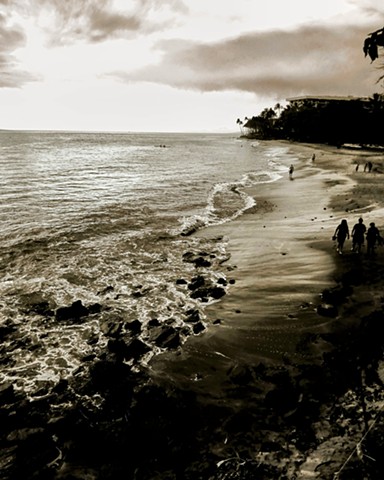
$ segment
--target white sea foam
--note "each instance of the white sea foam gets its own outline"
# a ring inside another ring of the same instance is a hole
[[[85,134],[45,132],[0,132],[0,184],[2,191],[0,202],[0,219],[2,223],[0,234],[0,325],[10,330],[2,342],[7,358],[0,373],[0,380],[14,382],[17,387],[32,394],[46,390],[60,379],[73,374],[83,366],[83,356],[100,353],[108,339],[100,330],[100,323],[110,316],[128,322],[137,319],[143,323],[142,341],[150,343],[146,325],[155,317],[164,322],[173,320],[178,328],[182,327],[187,309],[198,308],[203,322],[205,306],[217,300],[208,297],[206,302],[191,298],[187,287],[175,283],[179,278],[189,282],[199,271],[194,264],[183,261],[184,252],[204,253],[213,260],[211,266],[202,270],[207,281],[214,283],[220,278],[225,279],[222,264],[228,257],[225,240],[188,237],[194,230],[231,221],[253,206],[255,201],[246,191],[248,187],[278,179],[289,160],[287,150],[271,143],[251,142],[228,135]],[[86,306],[99,302],[103,308],[101,314],[91,315],[78,324],[57,322],[54,316],[36,313],[35,306],[45,301],[51,310],[70,305],[78,299]],[[159,351],[158,347],[151,345],[152,350],[148,357]]]

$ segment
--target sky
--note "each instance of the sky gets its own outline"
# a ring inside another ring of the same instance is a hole
[[[238,128],[235,120],[258,115],[264,108],[286,103],[287,98],[305,95],[370,96],[374,93],[384,93],[383,86],[376,82],[383,73],[379,67],[384,63],[381,58],[372,63],[363,53],[362,46],[367,34],[384,27],[384,2],[379,0],[0,0],[0,129],[162,132],[233,132]]]

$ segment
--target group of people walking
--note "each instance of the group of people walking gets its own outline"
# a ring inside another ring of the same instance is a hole
[[[352,239],[352,252],[360,253],[366,237],[367,245],[367,255],[374,255],[376,245],[382,245],[384,242],[377,227],[376,227],[374,222],[371,222],[369,228],[367,229],[363,222],[363,218],[359,218],[357,223],[354,226],[351,233]],[[347,238],[350,239],[350,234],[348,224],[346,219],[343,219],[336,229],[332,240],[337,240],[337,252],[341,255],[343,252],[344,244]]]

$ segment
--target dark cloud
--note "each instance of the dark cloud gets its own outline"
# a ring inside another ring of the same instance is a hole
[[[188,12],[182,0],[130,0],[127,4],[128,11],[115,11],[112,0],[0,0],[0,87],[18,87],[27,82],[38,79],[34,75],[20,70],[13,54],[14,50],[25,45],[26,37],[21,27],[10,23],[13,12],[18,12],[21,16],[38,18],[41,13],[48,15],[50,22],[44,22],[48,45],[52,46],[72,44],[77,42],[90,43],[100,42],[109,38],[126,38],[130,36],[148,33],[157,29],[165,28],[166,22],[156,22],[156,13],[168,8],[170,20],[174,13],[184,13]]]
[[[186,8],[181,0],[132,0],[127,3],[127,10],[114,10],[113,0],[32,0],[39,9],[44,9],[50,13],[53,19],[52,27],[47,27],[47,31],[51,44],[65,44],[79,42],[99,42],[111,38],[128,38],[135,35],[144,34],[167,27],[168,23],[164,21],[157,21],[153,18],[155,13],[167,9],[171,12],[181,12],[186,13]]]
[[[164,53],[160,64],[144,68],[134,73],[118,72],[113,75],[123,81],[145,81],[161,83],[176,87],[193,89],[204,91],[239,90],[269,96],[273,95],[277,97],[304,94],[367,94],[367,79],[370,68],[369,61],[365,59],[362,50],[363,41],[370,27],[345,26],[332,28],[319,25],[312,25],[289,31],[275,31],[251,33],[213,44],[197,44],[189,42],[162,42],[157,46]]]
[[[25,42],[25,36],[20,27],[14,25],[10,26],[7,21],[6,15],[0,13],[0,88],[9,87],[19,87],[28,82],[34,80],[34,77],[30,74],[21,70],[18,65],[13,54],[15,49],[24,46]],[[1,4],[5,5],[4,0],[0,0]]]

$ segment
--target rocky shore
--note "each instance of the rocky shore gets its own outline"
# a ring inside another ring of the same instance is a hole
[[[381,454],[384,447],[384,355],[384,296],[383,292],[384,254],[381,246],[374,258],[349,253],[335,257],[335,269],[328,287],[318,292],[313,314],[328,321],[327,328],[304,332],[297,336],[296,349],[303,361],[298,362],[287,356],[280,362],[238,362],[225,372],[228,397],[222,401],[208,401],[195,393],[155,375],[143,360],[151,346],[178,354],[186,337],[200,334],[211,327],[196,309],[185,312],[181,323],[171,318],[169,324],[161,324],[154,318],[147,327],[145,342],[140,336],[143,327],[139,319],[128,323],[115,319],[104,320],[102,304],[84,305],[79,301],[53,310],[43,299],[28,299],[25,306],[26,315],[39,315],[48,322],[80,323],[99,318],[102,339],[91,336],[86,340],[95,352],[83,358],[81,366],[69,377],[54,383],[46,383],[31,396],[9,384],[1,385],[0,475],[3,480],[58,479],[208,480],[319,479],[382,479],[384,474],[384,460]],[[214,259],[203,252],[185,252],[184,260],[195,265],[196,275],[187,279],[177,279],[178,287],[188,290],[191,297],[203,302],[226,297],[228,284],[236,282],[233,278],[208,281],[204,271]],[[350,195],[343,192],[335,196],[331,206],[334,212],[346,210],[373,212],[380,219],[381,178],[365,177],[358,178]],[[20,341],[15,327],[10,320],[0,331],[1,343],[15,346]],[[314,248],[332,254],[331,242],[322,238],[313,243]],[[1,364],[12,362],[12,350],[1,347]],[[290,314],[297,318],[308,315],[304,307]],[[39,348],[31,339],[23,339],[32,348]],[[227,265],[230,273],[237,265]],[[138,288],[136,295],[146,295]]]
[[[384,461],[381,455],[384,444],[383,390],[384,370],[383,355],[384,317],[382,289],[384,263],[381,256],[369,263],[357,258],[353,265],[341,257],[335,286],[322,292],[318,307],[319,315],[332,315],[336,318],[332,332],[302,337],[298,349],[320,352],[316,362],[298,365],[286,363],[280,366],[264,364],[239,366],[227,372],[228,380],[233,386],[232,406],[203,404],[191,393],[156,384],[146,370],[126,361],[146,353],[141,342],[135,338],[138,326],[129,325],[131,343],[118,327],[107,329],[108,347],[100,356],[84,359],[83,367],[73,376],[30,398],[18,392],[10,385],[1,385],[1,479],[175,479],[179,478],[223,480],[228,479],[317,478],[322,479],[381,478],[384,471]],[[56,321],[86,321],[87,315],[97,315],[100,306],[85,307],[77,304],[56,311]],[[168,348],[177,348],[173,331],[165,335]],[[2,330],[2,338],[16,333]],[[34,305],[45,312],[45,305]]]

